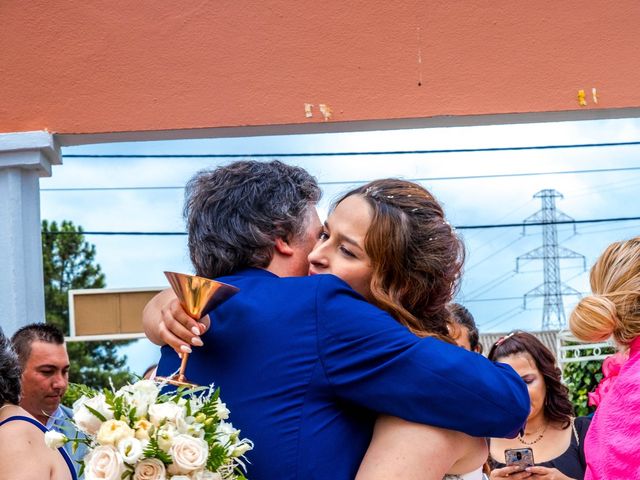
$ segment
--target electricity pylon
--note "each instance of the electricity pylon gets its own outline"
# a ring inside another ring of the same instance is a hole
[[[586,260],[584,256],[567,248],[559,246],[557,236],[557,223],[565,221],[569,222],[574,220],[564,213],[556,209],[555,198],[564,198],[561,193],[553,189],[545,189],[535,193],[534,198],[540,198],[543,208],[523,221],[527,224],[542,224],[543,244],[527,253],[517,257],[516,272],[518,272],[520,260],[543,259],[544,282],[524,295],[524,308],[527,309],[527,299],[531,297],[544,297],[544,302],[542,324],[542,330],[559,329],[564,329],[566,325],[566,319],[563,304],[563,295],[580,295],[580,292],[561,282],[560,269],[560,259],[582,259],[584,269],[586,272]],[[526,225],[522,227],[524,235]],[[576,233],[576,227],[574,222],[573,227]]]

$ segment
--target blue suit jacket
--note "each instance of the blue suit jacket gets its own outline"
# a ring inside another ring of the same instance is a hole
[[[526,420],[530,406],[526,386],[509,366],[491,363],[479,355],[431,338],[419,339],[384,312],[371,305],[338,278],[332,275],[280,278],[264,270],[248,269],[219,280],[240,287],[240,292],[211,313],[211,329],[203,336],[204,347],[196,348],[189,359],[186,375],[188,380],[203,385],[213,382],[221,388],[221,397],[231,410],[230,421],[255,443],[255,449],[249,452],[248,479],[253,480],[294,479],[353,479],[368,446],[377,411],[409,420],[462,431],[477,436],[514,436]],[[179,357],[168,347],[163,347],[158,373],[165,376],[179,368]]]

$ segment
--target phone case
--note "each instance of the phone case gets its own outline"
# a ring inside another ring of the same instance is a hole
[[[505,459],[507,467],[508,466],[520,465],[523,469],[535,465],[533,457],[533,452],[531,448],[522,448],[520,449],[509,449],[505,450]]]

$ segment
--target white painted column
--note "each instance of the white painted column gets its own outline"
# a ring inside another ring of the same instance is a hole
[[[59,149],[52,134],[44,131],[0,134],[0,325],[6,335],[10,335],[23,325],[45,321],[40,210],[39,177],[51,175],[51,165],[62,163]]]

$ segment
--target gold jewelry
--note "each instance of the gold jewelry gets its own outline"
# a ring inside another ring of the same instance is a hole
[[[536,443],[542,439],[547,428],[549,424],[548,422],[542,429],[539,434],[534,440],[530,442],[525,440],[524,439],[522,434],[519,434],[518,437],[519,442],[525,445],[532,445]]]

